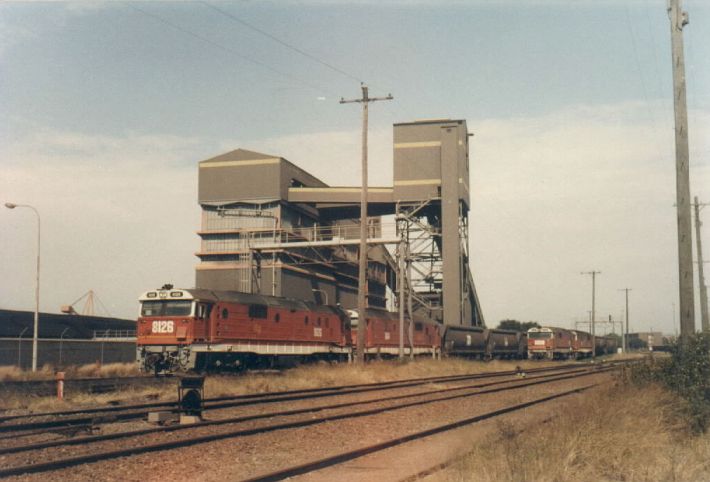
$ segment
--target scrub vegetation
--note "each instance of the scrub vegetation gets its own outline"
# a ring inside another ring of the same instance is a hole
[[[73,365],[62,368],[66,378],[94,378],[121,377],[136,376],[140,375],[135,363],[115,363],[105,364],[94,363],[79,366]],[[15,366],[0,366],[0,382],[7,381],[54,380],[58,368],[51,365],[44,365],[35,372],[21,369]]]
[[[546,418],[532,421],[523,426],[515,426],[505,423],[498,423],[495,437],[484,444],[475,444],[471,452],[445,475],[450,482],[477,481],[543,482],[572,481],[710,481],[710,339],[699,335],[689,340],[684,351],[674,345],[670,356],[653,358],[648,362],[626,370],[615,385],[591,391],[563,402],[561,409]]]

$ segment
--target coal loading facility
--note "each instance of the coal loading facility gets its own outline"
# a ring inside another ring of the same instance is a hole
[[[199,163],[199,202],[202,209],[201,240],[195,285],[197,289],[227,290],[291,298],[353,309],[357,304],[357,246],[359,239],[360,187],[330,186],[282,157],[238,149]],[[468,132],[465,120],[429,120],[394,125],[393,186],[368,188],[368,250],[367,303],[369,307],[385,308],[387,288],[396,295],[400,278],[404,284],[404,296],[394,296],[396,306],[403,303],[408,312],[445,325],[464,326],[485,326],[469,264],[468,248],[469,174]],[[394,215],[394,221],[389,226],[383,217]]]

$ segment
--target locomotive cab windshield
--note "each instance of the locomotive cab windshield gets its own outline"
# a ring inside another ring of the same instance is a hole
[[[528,337],[532,339],[548,339],[552,338],[553,334],[552,332],[529,331],[528,333]]]
[[[171,316],[191,316],[193,313],[194,303],[190,300],[154,300],[149,301],[141,301],[141,316],[144,317]]]

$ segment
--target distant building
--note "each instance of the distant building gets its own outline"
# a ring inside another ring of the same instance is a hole
[[[637,340],[643,343],[647,348],[659,351],[665,350],[674,340],[675,337],[671,335],[663,335],[662,332],[640,332],[636,333],[629,333],[629,343],[633,344],[633,340]]]

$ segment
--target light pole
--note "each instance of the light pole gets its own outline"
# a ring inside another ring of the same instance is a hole
[[[328,295],[326,291],[322,289],[312,289],[312,292],[318,292],[324,295],[325,303],[325,305],[328,305]]]
[[[60,336],[59,353],[59,365],[61,368],[62,362],[62,351],[63,337],[66,332],[70,327],[66,327],[62,332]]]
[[[37,215],[37,248],[36,271],[35,300],[34,325],[32,352],[32,371],[36,373],[37,367],[37,357],[38,335],[39,305],[40,281],[40,239],[41,225],[39,212],[33,206],[24,204],[17,204],[6,202],[5,207],[9,209],[14,209],[17,207],[23,207],[31,209]]]
[[[629,323],[629,291],[631,291],[631,288],[625,288],[618,291],[625,291],[626,311],[625,315],[626,329],[624,333],[622,325],[622,348],[625,355],[628,350]]]

